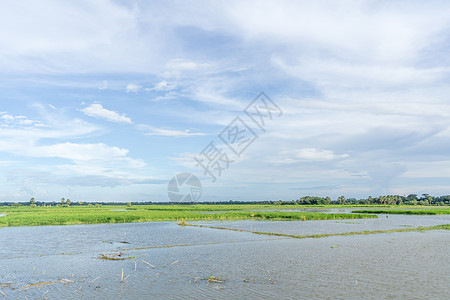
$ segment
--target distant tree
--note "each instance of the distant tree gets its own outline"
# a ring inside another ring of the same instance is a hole
[[[346,200],[345,196],[341,196],[337,198],[339,199],[338,200],[339,204],[344,205]]]
[[[411,201],[418,200],[417,195],[415,194],[409,194],[407,197],[407,199]]]
[[[64,204],[66,203],[65,198],[61,198],[61,204],[65,205]]]
[[[70,199],[67,199],[66,202],[67,206],[70,206],[71,202],[72,203]]]
[[[127,205],[127,207],[131,207],[132,203],[131,205],[131,202],[128,202]]]
[[[330,204],[331,203],[331,199],[328,195],[326,198],[326,204]]]
[[[30,205],[33,204],[35,204],[35,199],[33,196],[30,200]]]

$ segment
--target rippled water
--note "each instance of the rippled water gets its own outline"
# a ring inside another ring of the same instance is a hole
[[[33,299],[44,297],[51,299],[138,299],[147,298],[196,299],[263,298],[278,299],[282,298],[363,299],[397,298],[410,299],[446,299],[450,293],[448,279],[450,275],[449,266],[450,234],[446,231],[411,232],[354,236],[340,236],[316,239],[295,239],[256,235],[251,233],[192,227],[183,227],[171,222],[152,223],[0,228],[0,289],[8,298]],[[414,216],[390,215],[378,219],[356,220],[288,222],[267,222],[247,221],[225,222],[201,222],[206,224],[251,230],[300,234],[343,232],[437,225],[450,223],[448,216]],[[129,259],[116,261],[98,259],[100,254]],[[223,279],[223,283],[207,282],[209,275]],[[28,284],[56,282],[25,288]]]

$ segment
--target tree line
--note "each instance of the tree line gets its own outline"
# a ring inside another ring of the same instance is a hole
[[[432,196],[428,194],[422,194],[420,197],[416,194],[409,194],[408,196],[394,195],[387,195],[376,197],[369,196],[368,198],[359,199],[353,198],[346,198],[345,196],[341,196],[333,201],[328,197],[304,196],[296,200],[288,201],[283,201],[278,204],[316,205],[336,204],[359,205],[442,205],[440,206],[450,205],[450,195],[440,196]]]
[[[125,205],[129,206],[134,205],[172,205],[176,204],[181,205],[203,204],[208,205],[227,205],[231,204],[238,205],[252,204],[267,205],[327,205],[331,204],[350,205],[437,205],[441,206],[450,205],[450,195],[438,196],[432,196],[428,194],[421,194],[420,196],[416,194],[409,194],[408,196],[396,195],[387,195],[375,197],[370,196],[367,198],[358,199],[354,198],[347,198],[344,196],[340,196],[336,199],[332,199],[328,196],[324,197],[312,196],[302,196],[296,200],[286,201],[281,200],[265,201],[247,201],[243,200],[215,201],[189,202],[155,202],[149,201],[127,202],[80,202],[82,201],[73,202],[69,199],[61,198],[61,201],[46,202],[36,201],[34,197],[27,202],[18,202],[20,203],[6,202],[0,203],[0,206],[77,206],[85,205],[99,207],[103,205]]]

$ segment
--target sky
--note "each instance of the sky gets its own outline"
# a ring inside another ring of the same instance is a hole
[[[450,1],[118,1],[108,0],[86,1],[18,0],[1,2],[0,19],[0,201],[59,201],[62,197],[77,201],[168,201],[168,183],[176,174],[187,173],[196,176],[202,184],[200,201],[291,200],[307,195],[363,198],[388,194],[428,193],[434,195],[450,194],[450,55]]]

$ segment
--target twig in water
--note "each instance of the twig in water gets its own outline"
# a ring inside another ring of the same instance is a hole
[[[171,265],[175,264],[179,262],[178,260],[175,261],[170,264]]]
[[[89,282],[92,283],[96,280],[100,278],[100,276],[99,276],[95,278],[91,281]]]
[[[147,264],[153,268],[157,268],[155,266],[151,264],[144,260],[142,260],[143,262]]]
[[[63,283],[74,283],[74,281],[66,279],[61,279],[60,282]]]
[[[62,281],[52,281],[48,282],[41,282],[33,284],[30,284],[19,289],[19,291],[30,288],[30,287],[34,287],[44,285],[52,284],[56,283],[60,283]]]
[[[0,290],[0,293],[5,297],[6,297],[6,293],[4,293],[4,292]]]

